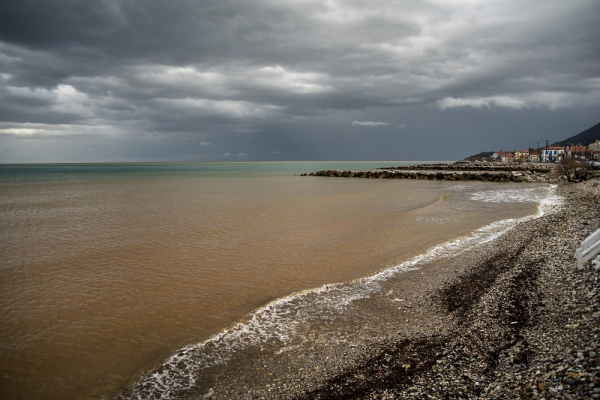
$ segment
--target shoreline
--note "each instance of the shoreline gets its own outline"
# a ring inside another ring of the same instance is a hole
[[[577,397],[598,395],[589,384],[600,386],[600,370],[597,355],[600,330],[596,327],[599,309],[596,294],[588,298],[588,294],[596,292],[598,272],[588,264],[583,270],[576,270],[574,253],[579,242],[600,226],[600,180],[594,180],[576,184],[561,184],[557,190],[567,201],[561,210],[520,224],[497,239],[405,274],[389,282],[384,293],[356,301],[356,312],[350,317],[321,322],[319,332],[307,332],[304,342],[292,343],[282,349],[256,346],[236,354],[231,361],[202,378],[207,383],[193,392],[181,394],[180,398],[263,398],[314,399],[319,398],[478,397],[554,397],[553,392]],[[569,358],[574,350],[580,350],[582,357]]]

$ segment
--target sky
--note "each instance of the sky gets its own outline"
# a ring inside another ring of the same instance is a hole
[[[250,161],[391,160],[458,160],[485,150],[518,150],[564,139],[600,123],[600,0],[369,0],[213,0],[0,0],[0,163]]]

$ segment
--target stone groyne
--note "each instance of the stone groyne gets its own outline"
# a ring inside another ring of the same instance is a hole
[[[411,179],[434,180],[461,181],[515,182],[557,183],[557,181],[566,179],[566,177],[561,177],[555,164],[513,163],[509,164],[496,162],[478,162],[460,161],[453,163],[440,163],[378,168],[370,171],[329,170],[300,174],[304,176],[337,177],[383,179]]]
[[[513,163],[509,164],[497,162],[464,162],[446,163],[424,164],[408,166],[388,167],[377,168],[381,170],[418,170],[441,171],[506,171],[510,172],[514,171],[525,172],[532,172],[547,173],[552,171],[556,167],[552,164]]]
[[[500,171],[488,170],[484,171],[444,170],[400,170],[382,169],[373,171],[354,171],[328,170],[301,174],[301,176],[337,177],[356,178],[387,179],[411,179],[434,180],[461,181],[478,181],[501,182],[556,182],[557,178],[552,177],[550,173],[532,170],[518,171]]]

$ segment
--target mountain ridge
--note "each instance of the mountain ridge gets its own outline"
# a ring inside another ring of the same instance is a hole
[[[554,142],[551,146],[580,145],[586,146],[586,144],[593,143],[597,140],[600,140],[600,121],[599,123],[575,135],[558,142]],[[479,153],[465,158],[465,160],[481,159],[482,158],[490,157],[493,152],[489,151],[483,151]]]
[[[596,140],[600,140],[600,123],[599,123],[591,127],[578,134],[558,142],[555,142],[553,145],[561,146],[574,144],[575,145],[579,144],[584,145],[595,142]]]

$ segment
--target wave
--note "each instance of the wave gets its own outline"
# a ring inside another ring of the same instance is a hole
[[[483,190],[472,194],[470,199],[477,201],[496,203],[532,203],[539,202],[546,197],[545,188],[536,187],[524,189],[508,188],[501,187],[503,188],[496,188],[489,190]]]
[[[429,208],[440,204],[447,200],[450,195],[451,197],[451,193],[445,193],[429,203],[418,207],[411,210],[410,211],[414,212],[418,210],[424,210]]]
[[[254,345],[268,345],[285,346],[300,328],[311,321],[331,315],[343,313],[353,301],[381,292],[384,282],[405,272],[419,269],[418,265],[425,265],[463,252],[474,246],[489,242],[499,237],[520,223],[557,211],[562,205],[562,198],[555,193],[556,185],[544,188],[537,188],[536,194],[528,192],[522,196],[506,190],[490,190],[484,195],[474,194],[481,201],[495,201],[499,198],[526,199],[538,199],[538,209],[536,214],[521,218],[500,220],[478,229],[468,235],[454,239],[430,248],[424,253],[411,258],[397,265],[385,269],[373,275],[344,283],[330,284],[296,293],[273,301],[252,312],[246,319],[219,333],[203,342],[186,346],[167,359],[162,365],[141,377],[127,392],[117,396],[122,399],[176,399],[187,390],[199,386],[199,372],[205,369],[227,363],[235,353]],[[437,201],[444,199],[447,195],[440,197]]]

